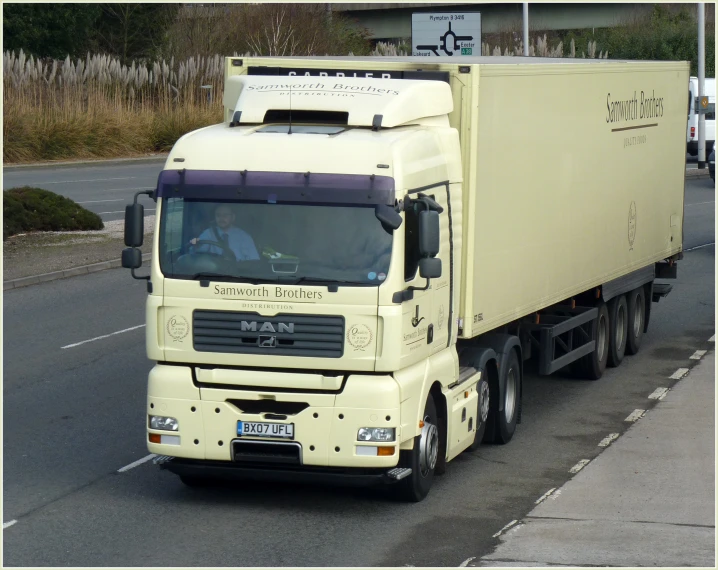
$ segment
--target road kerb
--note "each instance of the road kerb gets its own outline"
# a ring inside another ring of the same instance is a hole
[[[109,269],[121,267],[121,259],[114,259],[116,260],[106,261],[48,273],[39,275],[19,278],[13,280],[3,281],[4,291],[23,287],[40,283],[52,281],[59,279],[88,274]],[[147,253],[142,256],[143,261],[147,261],[151,259],[151,253]]]

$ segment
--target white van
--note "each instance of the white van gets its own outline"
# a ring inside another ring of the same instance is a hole
[[[687,152],[695,157],[698,153],[698,121],[699,117],[698,82],[698,77],[690,77],[689,82],[689,99],[688,116],[686,137],[687,143]],[[716,87],[715,78],[705,78],[704,83],[705,95],[708,95],[709,105],[708,110],[705,116],[705,133],[706,159],[714,146],[715,139],[715,103]]]

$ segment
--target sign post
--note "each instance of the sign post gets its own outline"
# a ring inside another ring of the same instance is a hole
[[[477,12],[460,13],[448,12],[432,12],[428,13],[412,13],[412,55],[432,57],[437,56],[474,56],[481,55],[481,14]]]

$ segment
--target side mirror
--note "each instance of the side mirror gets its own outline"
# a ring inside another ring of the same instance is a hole
[[[430,279],[431,278],[439,278],[442,273],[442,264],[441,259],[427,257],[419,260],[419,273],[422,278]]]
[[[381,204],[375,206],[375,217],[386,227],[396,231],[401,225],[403,220],[398,212],[391,206]]]
[[[138,247],[143,244],[144,228],[144,206],[136,202],[126,206],[125,213],[124,241],[126,246],[131,247]],[[123,263],[124,261],[124,251],[123,253]]]
[[[440,244],[440,232],[439,213],[435,211],[425,211],[420,212],[418,217],[419,227],[419,250],[422,257],[434,258],[439,252]]]
[[[138,269],[142,264],[142,251],[134,247],[123,249],[121,259],[122,267],[130,269]]]

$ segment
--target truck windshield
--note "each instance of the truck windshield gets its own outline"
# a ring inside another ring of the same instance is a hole
[[[166,196],[163,201],[160,223],[160,267],[165,276],[174,278],[256,282],[301,283],[342,283],[371,286],[380,284],[388,273],[392,244],[392,235],[376,217],[374,205],[321,204],[215,200]]]

